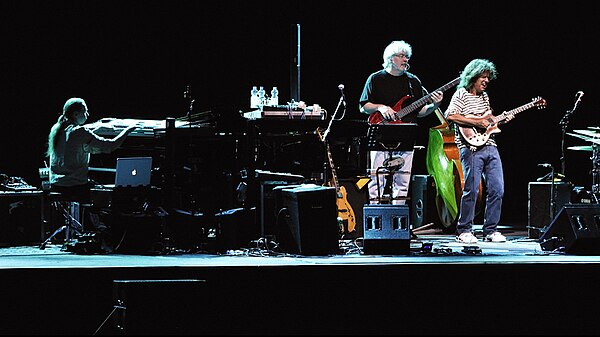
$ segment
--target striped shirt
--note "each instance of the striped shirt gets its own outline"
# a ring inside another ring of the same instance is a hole
[[[486,92],[484,92],[480,95],[474,95],[470,93],[464,88],[459,88],[453,95],[445,114],[445,118],[454,114],[482,116],[486,112],[492,110],[489,103],[489,98]],[[458,125],[454,124],[455,136],[455,142],[458,148],[463,148],[470,146],[463,138],[459,130]],[[496,143],[494,139],[494,134],[491,134],[485,145],[489,145],[496,146]]]

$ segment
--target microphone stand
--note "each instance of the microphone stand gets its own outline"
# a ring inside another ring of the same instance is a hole
[[[556,204],[555,185],[554,172],[554,168],[555,167],[551,166],[551,177],[550,202],[550,220],[548,224],[552,223],[553,218],[554,220]]]
[[[564,176],[565,174],[566,165],[565,148],[565,135],[568,127],[569,119],[573,112],[573,110],[568,110],[559,123],[561,127],[561,155],[560,159],[561,165],[561,172]]]
[[[572,110],[568,110],[563,117],[559,123],[562,132],[561,139],[561,159],[560,157],[561,165],[561,175],[566,176],[565,172],[566,168],[565,144],[565,136],[568,126],[570,116],[574,113],[578,106],[581,99],[581,95],[578,95],[576,101]]]
[[[192,121],[191,121],[193,109],[193,104],[195,100],[195,99],[192,98],[191,94],[191,90],[189,84],[187,87],[186,85],[186,89],[184,92],[184,98],[189,100],[189,105],[187,113],[186,118],[188,121],[188,126],[191,127]]]
[[[330,130],[332,123],[335,119],[335,117],[337,114],[339,110],[342,105],[344,106],[344,110],[342,114],[342,117],[338,120],[341,120],[345,115],[346,107],[345,96],[342,91],[342,94],[338,102],[338,104],[330,120],[327,128],[323,134],[323,140],[326,140],[326,138]]]

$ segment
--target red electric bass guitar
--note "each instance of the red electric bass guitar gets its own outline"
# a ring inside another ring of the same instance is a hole
[[[374,112],[370,115],[368,120],[369,124],[392,124],[403,123],[402,118],[420,108],[425,105],[429,101],[431,97],[431,93],[426,95],[410,104],[405,107],[403,105],[407,99],[411,98],[411,96],[407,95],[401,98],[392,108],[396,114],[396,120],[392,121],[386,121],[383,117],[379,111]],[[450,82],[435,90],[432,92],[439,91],[443,92],[457,85],[460,80],[460,76]]]

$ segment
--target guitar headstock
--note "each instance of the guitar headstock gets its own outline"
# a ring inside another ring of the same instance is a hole
[[[325,141],[324,138],[324,130],[322,128],[318,127],[317,128],[315,132],[318,136],[320,141],[324,142]]]
[[[539,96],[537,97],[532,99],[534,106],[538,108],[539,109],[544,109],[547,105],[546,100]]]

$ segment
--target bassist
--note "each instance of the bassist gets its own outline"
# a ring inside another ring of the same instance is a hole
[[[408,71],[409,67],[409,61],[412,55],[412,47],[404,41],[393,41],[385,49],[383,53],[383,69],[373,73],[367,78],[359,103],[361,112],[372,116],[376,115],[387,122],[403,122],[414,123],[418,117],[424,117],[438,108],[443,98],[443,94],[440,90],[431,93],[430,99],[412,113],[398,120],[397,111],[402,107],[425,96],[426,93],[418,77]],[[382,200],[382,196],[388,196],[392,204],[405,204],[405,200],[400,199],[407,197],[412,166],[413,150],[409,151],[370,151],[368,166],[370,180],[368,185],[370,203],[374,204],[381,203],[389,203]],[[377,174],[377,170],[391,160],[400,165],[394,165],[399,168],[393,174],[391,178],[386,175]],[[391,189],[391,195],[387,192],[386,185]]]

